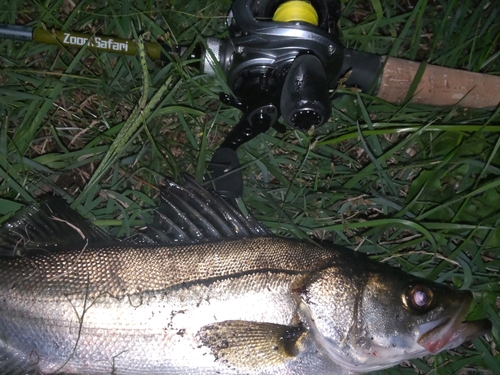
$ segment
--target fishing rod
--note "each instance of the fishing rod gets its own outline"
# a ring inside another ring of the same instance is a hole
[[[401,103],[409,99],[413,103],[441,106],[460,106],[474,108],[496,108],[500,103],[500,77],[448,68],[353,50],[343,46],[337,24],[340,16],[340,0],[234,0],[228,18],[229,37],[225,39],[207,38],[202,47],[171,46],[150,42],[145,43],[145,50],[153,60],[168,60],[180,58],[198,61],[201,74],[214,75],[218,70],[224,72],[232,94],[220,94],[221,101],[242,111],[241,119],[228,135],[214,155],[209,170],[212,176],[220,177],[230,169],[237,169],[238,163],[235,150],[244,143],[277,124],[280,118],[289,126],[302,130],[320,126],[326,122],[331,114],[330,92],[342,78],[346,87],[354,87],[388,102]],[[0,24],[0,38],[4,38],[70,47],[85,47],[96,51],[135,55],[138,49],[136,41],[112,37]],[[237,178],[228,184],[218,177],[219,185],[216,190],[224,190],[222,185],[233,187]]]
[[[56,30],[48,30],[41,28],[29,27],[17,25],[0,24],[0,38],[24,41],[32,41],[43,44],[56,45],[67,47],[74,47],[81,48],[86,47],[92,50],[101,52],[116,53],[128,55],[136,55],[138,51],[138,47],[135,40],[73,32]],[[185,55],[189,48],[185,46],[177,46],[171,47],[166,44],[162,44],[150,42],[145,42],[145,50],[149,57],[154,60],[158,60],[169,61],[169,57],[176,57]],[[191,57],[199,59],[201,51],[197,49],[191,52]]]

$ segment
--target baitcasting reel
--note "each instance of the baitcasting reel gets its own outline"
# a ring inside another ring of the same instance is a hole
[[[346,54],[340,40],[337,24],[340,16],[340,0],[312,0],[308,2],[300,0],[234,0],[229,19],[229,40],[208,38],[202,68],[205,73],[213,73],[217,62],[226,75],[228,84],[234,95],[220,94],[221,102],[241,110],[243,114],[239,122],[228,135],[215,154],[209,166],[209,178],[213,180],[215,190],[238,196],[242,188],[241,177],[236,171],[239,164],[234,151],[241,145],[276,125],[281,115],[286,125],[305,131],[323,125],[331,115],[330,83],[336,83],[340,75],[350,67],[352,58],[345,59]],[[362,85],[368,86],[375,80],[381,65],[380,56],[368,55],[365,59],[372,60],[371,69],[363,70],[368,73],[369,82]],[[348,66],[343,66],[344,60],[349,60]]]
[[[203,68],[204,72],[210,73],[215,59],[227,76],[227,82],[234,96],[221,95],[222,101],[241,110],[243,114],[240,122],[226,139],[221,147],[234,149],[274,125],[281,115],[287,125],[303,130],[322,125],[328,120],[331,110],[329,83],[336,80],[341,70],[344,57],[342,44],[339,39],[337,25],[340,12],[339,0],[284,1],[280,0],[235,0],[230,14],[229,41],[212,38],[207,39],[207,48]]]

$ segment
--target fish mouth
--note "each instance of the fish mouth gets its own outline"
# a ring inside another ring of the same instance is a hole
[[[468,293],[465,298],[458,311],[454,316],[437,320],[423,324],[418,328],[421,334],[418,339],[417,343],[431,353],[435,354],[441,351],[457,347],[463,343],[478,337],[490,331],[492,327],[491,323],[488,319],[484,319],[473,321],[463,321],[472,302],[472,293]]]

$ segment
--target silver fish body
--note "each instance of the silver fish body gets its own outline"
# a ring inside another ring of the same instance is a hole
[[[362,373],[392,366],[402,361],[459,345],[465,340],[488,329],[488,321],[462,323],[472,299],[471,292],[459,291],[412,276],[344,248],[324,248],[315,244],[265,235],[231,238],[193,244],[162,246],[148,244],[99,247],[85,246],[73,250],[42,251],[10,257],[0,257],[0,350],[39,373],[110,374],[340,374]]]
[[[288,241],[264,237],[248,240],[239,240],[184,247],[164,248],[87,249],[81,252],[62,253],[3,261],[0,266],[3,274],[0,295],[0,326],[5,342],[22,353],[36,353],[37,361],[42,372],[96,373],[101,374],[122,373],[178,374],[183,373],[237,373],[243,369],[234,369],[217,359],[217,349],[204,345],[202,328],[219,322],[232,321],[254,322],[290,326],[298,319],[300,299],[292,288],[315,267],[328,259],[328,254],[312,246],[299,244],[290,249]],[[293,373],[285,370],[285,361],[275,369],[260,368],[269,373]],[[251,354],[243,348],[241,361]],[[266,350],[273,351],[274,342],[269,342]],[[243,340],[242,345],[251,344],[251,340]]]

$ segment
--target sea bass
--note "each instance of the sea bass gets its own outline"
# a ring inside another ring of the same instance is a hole
[[[386,265],[372,261],[364,255],[342,247],[328,247],[274,236],[253,218],[245,216],[230,203],[187,178],[183,186],[170,182],[162,196],[163,202],[157,211],[155,221],[144,235],[124,241],[113,240],[60,202],[46,201],[17,215],[0,232],[0,374],[53,373],[90,374],[357,374],[388,368],[405,360],[452,348],[491,329],[489,320],[463,322],[472,300],[472,294],[411,275]]]

